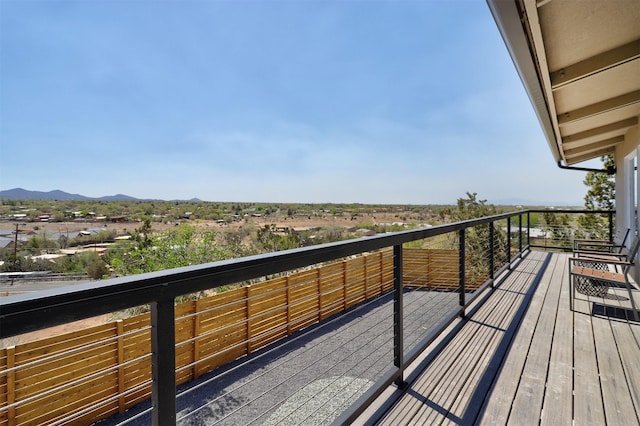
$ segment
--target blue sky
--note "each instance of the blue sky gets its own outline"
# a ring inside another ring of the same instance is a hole
[[[516,198],[534,202],[583,204],[583,173],[557,169],[534,113],[486,4],[481,1],[186,1],[116,0],[110,1],[0,0],[0,189],[61,190],[95,197],[122,193],[140,198],[187,199],[194,197],[210,201],[345,202],[404,204],[453,203],[468,191],[495,203]]]

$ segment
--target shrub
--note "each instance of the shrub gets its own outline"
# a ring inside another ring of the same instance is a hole
[[[87,273],[91,279],[101,279],[109,275],[110,272],[106,264],[101,260],[96,260],[89,264],[87,268]]]

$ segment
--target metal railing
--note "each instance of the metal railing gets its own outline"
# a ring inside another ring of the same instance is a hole
[[[465,315],[466,309],[486,288],[494,285],[495,278],[511,267],[511,263],[522,255],[530,246],[531,214],[543,211],[520,211],[422,229],[382,235],[176,269],[78,285],[70,287],[0,299],[0,339],[32,331],[146,304],[151,306],[152,388],[152,423],[165,425],[176,423],[176,333],[174,300],[179,296],[258,278],[381,249],[392,248],[394,256],[393,293],[393,361],[388,370],[360,398],[338,418],[337,422],[348,422],[356,418],[373,399],[392,383],[403,385],[405,367],[415,360],[425,348],[450,324],[457,318]],[[422,240],[446,235],[453,235],[459,252],[459,296],[458,307],[442,317],[438,325],[408,350],[404,334],[404,320],[403,245]],[[470,275],[485,280],[472,294],[466,288]],[[609,229],[613,229],[610,212],[597,212],[609,215]]]
[[[607,210],[571,210],[555,209],[553,210],[529,210],[527,214],[528,218],[527,222],[532,224],[527,232],[531,248],[538,248],[546,250],[572,251],[574,239],[603,239],[612,241],[614,234],[614,222],[615,212]]]

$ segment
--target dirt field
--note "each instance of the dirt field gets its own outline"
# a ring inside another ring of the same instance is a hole
[[[221,225],[216,222],[197,219],[169,221],[168,223],[152,222],[153,229],[162,230],[172,228],[178,223],[188,223],[201,228],[218,229],[223,229],[228,227],[235,228],[249,224],[253,224],[259,227],[270,224],[274,224],[279,227],[297,228],[334,226],[351,227],[361,224],[382,224],[403,223],[426,224],[438,219],[435,215],[426,217],[415,213],[409,212],[385,213],[361,213],[354,217],[326,214],[322,216],[300,216],[288,217],[284,216],[248,217],[239,221]],[[71,221],[69,222],[27,222],[20,225],[21,232],[27,232],[35,230],[44,230],[57,233],[68,232],[74,232],[96,228],[115,229],[120,236],[141,227],[141,222],[111,223],[88,221]],[[10,229],[15,226],[15,222],[0,222],[0,228]]]

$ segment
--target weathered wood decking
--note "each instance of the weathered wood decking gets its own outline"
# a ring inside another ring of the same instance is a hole
[[[489,424],[628,425],[640,423],[640,324],[631,320],[625,309],[630,307],[627,289],[610,289],[605,298],[576,293],[575,312],[570,311],[569,298],[568,255],[531,251],[435,358],[423,360],[410,377],[410,385],[403,391],[389,391],[379,401],[400,396],[392,407],[381,405],[371,407],[358,421],[370,424],[377,421],[383,425],[412,424]],[[633,291],[636,304],[640,299],[640,292]]]

